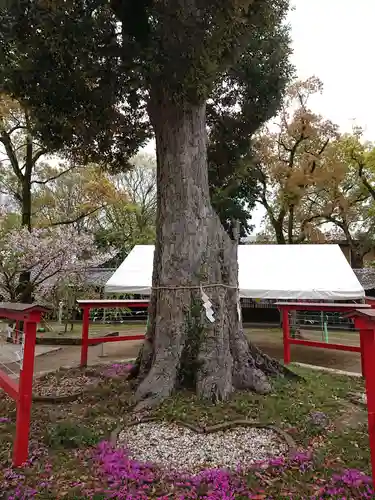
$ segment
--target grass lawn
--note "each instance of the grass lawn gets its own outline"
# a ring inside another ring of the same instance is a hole
[[[281,380],[274,383],[274,392],[266,397],[250,393],[238,393],[228,402],[216,406],[200,402],[191,393],[180,393],[153,412],[154,416],[167,421],[179,420],[202,425],[211,425],[229,420],[247,419],[268,424],[272,422],[293,437],[300,451],[291,459],[277,459],[268,465],[230,473],[223,471],[205,473],[197,477],[176,477],[130,460],[125,453],[103,443],[115,428],[131,419],[131,390],[124,377],[110,376],[114,373],[109,366],[86,370],[87,377],[93,377],[100,382],[77,401],[63,404],[33,403],[31,457],[27,468],[15,471],[9,467],[15,419],[15,404],[1,393],[0,398],[0,473],[1,492],[12,494],[9,498],[69,499],[73,500],[115,498],[138,499],[157,498],[161,499],[208,498],[212,499],[241,498],[265,499],[346,498],[373,498],[374,494],[362,473],[369,474],[369,455],[366,412],[364,408],[349,402],[349,392],[363,392],[363,382],[360,378],[336,376],[327,373],[298,369],[304,380],[290,382]],[[82,375],[82,370],[58,371],[56,376],[61,379]]]

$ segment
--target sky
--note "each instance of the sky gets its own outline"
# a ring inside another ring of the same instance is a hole
[[[297,69],[298,77],[303,79],[313,75],[319,77],[324,85],[324,93],[311,103],[314,109],[341,126],[345,130],[350,130],[354,121],[365,128],[367,138],[375,138],[375,116],[372,103],[375,71],[371,62],[373,58],[373,30],[375,15],[375,0],[327,0],[294,0],[295,11],[290,14],[289,21],[292,27],[293,51],[292,61]]]

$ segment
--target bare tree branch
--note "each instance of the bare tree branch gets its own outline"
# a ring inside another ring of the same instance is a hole
[[[44,155],[47,154],[48,150],[45,148],[41,148],[36,152],[32,158],[32,162],[34,166],[38,160]]]
[[[84,212],[74,218],[53,222],[48,226],[53,227],[61,225],[67,225],[72,224],[78,222],[102,209],[107,205],[104,204],[102,205],[94,208],[86,212]]]
[[[60,172],[54,176],[47,178],[49,179],[39,180],[34,180],[33,179],[32,184],[45,185],[50,182],[55,180],[70,172],[71,171],[77,167],[75,166],[73,166],[69,168],[61,172]]]

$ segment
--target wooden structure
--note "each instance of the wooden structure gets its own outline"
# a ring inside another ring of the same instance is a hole
[[[22,354],[20,362],[19,382],[15,381],[4,371],[0,369],[0,387],[12,398],[16,401],[17,410],[16,423],[16,429],[13,453],[13,466],[20,466],[25,463],[28,457],[28,449],[32,399],[32,392],[36,338],[37,324],[41,322],[42,315],[50,310],[45,307],[37,304],[4,303],[0,303],[0,317],[19,322],[23,322],[22,341]]]
[[[284,361],[287,365],[290,361],[290,344],[310,346],[312,347],[346,351],[357,352],[361,354],[361,362],[362,374],[365,379],[367,403],[368,421],[368,427],[371,461],[373,484],[375,484],[375,362],[375,299],[371,299],[370,303],[364,304],[315,303],[287,302],[279,302],[277,304],[283,316]],[[354,319],[355,330],[359,331],[360,339],[360,347],[311,341],[290,338],[289,331],[289,311],[308,310],[334,312],[343,312],[346,316]]]
[[[285,302],[278,302],[276,303],[282,315],[283,332],[284,363],[289,364],[291,360],[290,346],[294,344],[312,347],[361,353],[361,347],[330,343],[291,338],[290,334],[289,315],[290,311],[297,311],[302,310],[324,312],[340,312],[345,314],[358,309],[370,309],[370,305],[366,304],[344,303],[321,303]]]
[[[362,372],[365,378],[368,419],[368,427],[372,474],[373,484],[375,484],[375,361],[375,308],[369,309],[357,309],[347,314],[354,319],[355,327],[360,333],[362,361]]]
[[[140,340],[144,339],[144,335],[125,335],[114,337],[101,337],[89,338],[90,310],[94,308],[120,308],[143,309],[148,308],[149,300],[78,300],[77,302],[79,306],[83,311],[82,334],[82,339],[80,365],[82,367],[87,366],[88,354],[88,349],[89,345],[95,345],[101,343],[136,340]]]

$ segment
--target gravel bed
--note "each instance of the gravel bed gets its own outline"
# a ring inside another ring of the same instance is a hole
[[[117,445],[127,449],[132,458],[142,462],[152,463],[170,469],[183,471],[196,472],[205,468],[234,468],[247,465],[285,454],[288,448],[277,433],[270,429],[251,427],[238,427],[233,429],[205,434],[198,434],[187,428],[173,424],[151,422],[130,426],[119,433]]]
[[[33,387],[33,392],[36,396],[40,396],[44,397],[49,396],[61,397],[80,393],[86,388],[97,384],[100,378],[90,377],[85,375],[65,376],[57,376],[50,374],[34,382]]]

